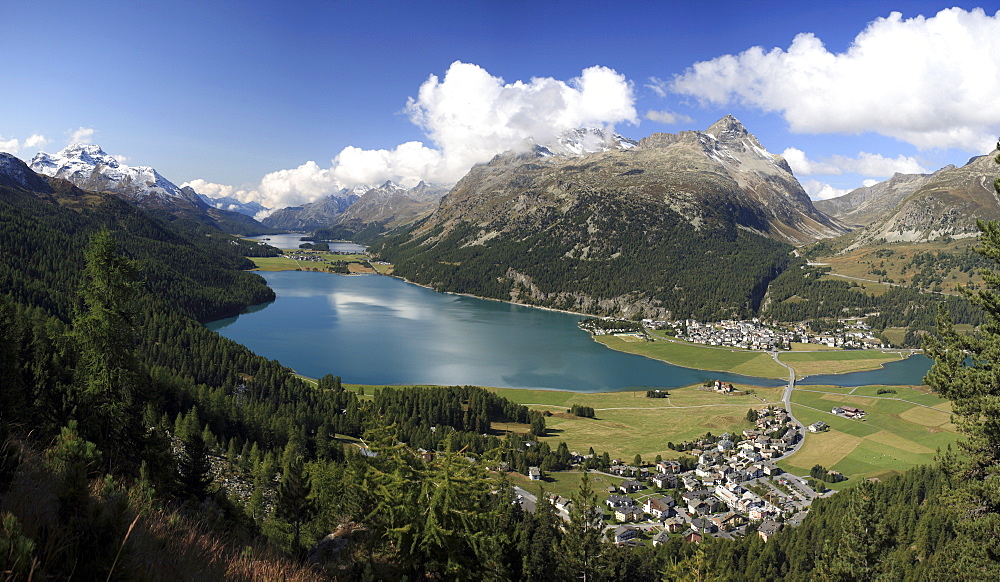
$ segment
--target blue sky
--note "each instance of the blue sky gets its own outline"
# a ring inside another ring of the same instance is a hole
[[[963,4],[918,2],[758,3],[736,2],[351,2],[28,2],[4,1],[4,30],[0,38],[0,148],[28,160],[38,151],[56,152],[73,140],[90,141],[136,165],[152,165],[175,184],[190,183],[208,195],[234,194],[275,206],[306,202],[353,181],[447,181],[529,133],[545,134],[562,122],[612,126],[621,134],[637,139],[658,131],[704,129],[727,113],[737,116],[771,153],[784,154],[813,197],[828,196],[901,171],[931,171],[988,152],[1000,130],[1000,14]]]

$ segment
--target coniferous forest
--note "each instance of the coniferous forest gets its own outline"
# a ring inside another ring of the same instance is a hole
[[[941,451],[938,465],[916,469],[880,483],[867,482],[814,504],[802,526],[786,527],[765,542],[758,536],[691,543],[676,538],[656,547],[618,547],[603,538],[594,486],[585,472],[566,521],[542,500],[534,513],[522,511],[512,485],[498,469],[557,471],[573,463],[569,449],[532,440],[546,433],[545,417],[474,386],[433,389],[382,388],[367,396],[348,389],[332,374],[312,383],[206,329],[200,323],[274,298],[262,279],[249,272],[245,253],[260,252],[225,234],[178,221],[167,224],[113,197],[64,188],[49,196],[5,187],[0,188],[0,567],[4,579],[321,579],[364,580],[925,580],[994,578],[998,563],[1000,424],[994,361],[1000,345],[1000,300],[988,289],[969,297],[986,315],[979,335],[955,334],[946,308],[936,313],[939,333],[927,348],[936,361],[927,382],[953,402],[956,421],[966,438],[958,451]],[[985,257],[1000,258],[1000,226],[986,223],[982,242]],[[530,426],[527,436],[505,436],[490,429],[495,421]],[[584,466],[604,470],[609,458],[597,450]],[[1000,275],[990,275],[991,287],[1000,287]]]

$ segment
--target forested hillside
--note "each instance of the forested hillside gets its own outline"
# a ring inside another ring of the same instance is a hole
[[[466,223],[442,236],[440,228],[409,241],[407,232],[373,246],[373,252],[396,265],[394,274],[438,289],[596,314],[656,317],[694,317],[708,320],[748,316],[757,310],[769,282],[781,272],[791,258],[791,245],[747,232],[726,221],[724,211],[710,223],[711,228],[696,229],[674,212],[653,210],[644,203],[630,199],[612,200],[598,192],[580,195],[573,208],[564,213],[570,220],[553,210],[541,230],[532,227],[514,228],[503,237],[472,245],[467,242],[476,238],[477,227]]]

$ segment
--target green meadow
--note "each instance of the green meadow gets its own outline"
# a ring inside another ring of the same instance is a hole
[[[847,475],[850,480],[833,486],[853,486],[865,478],[886,476],[923,464],[932,464],[938,452],[957,440],[955,428],[951,422],[950,403],[920,387],[895,387],[868,386],[846,391],[840,387],[811,386],[807,389],[796,389],[792,396],[793,414],[806,425],[822,420],[831,427],[827,432],[807,433],[805,443],[799,452],[778,463],[782,468],[800,475],[807,474],[812,466],[819,464]],[[847,405],[867,411],[864,420],[844,418],[830,413],[833,407]],[[892,389],[897,393],[876,394],[879,389]]]

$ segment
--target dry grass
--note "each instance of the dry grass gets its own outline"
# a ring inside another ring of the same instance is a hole
[[[99,579],[158,580],[241,580],[262,581],[281,580],[296,581],[321,580],[324,576],[283,556],[260,539],[239,539],[238,534],[211,528],[210,521],[219,517],[221,510],[210,501],[202,504],[195,513],[162,506],[139,488],[120,485],[102,478],[91,480],[88,511],[79,511],[78,518],[86,521],[71,527],[60,515],[58,492],[60,478],[47,467],[36,449],[17,441],[10,442],[21,450],[21,460],[7,494],[0,498],[0,514],[9,513],[16,518],[22,534],[35,542],[33,576],[42,579],[66,576],[67,566],[78,559],[89,562],[88,576],[100,572]],[[82,550],[80,527],[89,532],[95,519],[108,534],[108,539],[97,539],[98,547]],[[205,520],[195,515],[208,515]],[[89,552],[74,558],[81,551]]]

